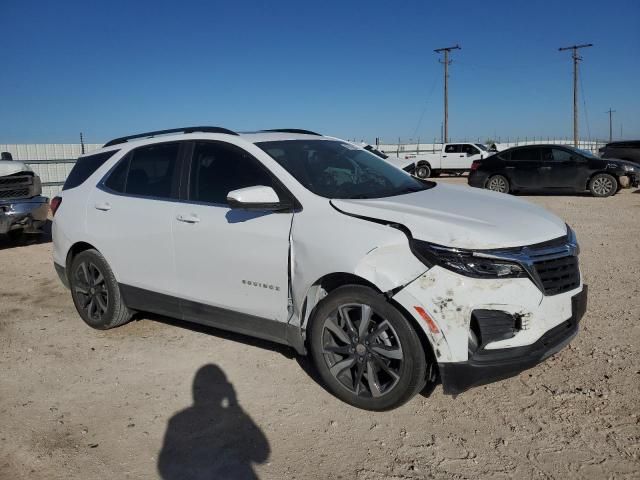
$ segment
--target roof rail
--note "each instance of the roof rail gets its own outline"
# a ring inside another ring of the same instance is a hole
[[[266,130],[261,130],[261,132],[279,132],[284,133],[303,134],[319,136],[323,136],[323,135],[312,131],[301,129],[268,129]]]
[[[233,135],[239,135],[235,132],[221,127],[199,126],[194,127],[187,127],[162,130],[147,132],[139,134],[116,138],[106,143],[103,148],[127,142],[129,140],[141,138],[149,138],[160,135],[175,133],[185,133],[185,134],[197,132],[212,133],[219,133]]]

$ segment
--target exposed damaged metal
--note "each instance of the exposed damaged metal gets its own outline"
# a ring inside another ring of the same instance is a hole
[[[0,234],[7,234],[14,235],[24,233],[39,233],[47,218],[48,212],[48,198],[40,196],[42,191],[40,179],[25,163],[9,160],[0,160]],[[4,159],[10,157],[3,154]]]

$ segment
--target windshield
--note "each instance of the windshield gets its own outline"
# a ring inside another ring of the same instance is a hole
[[[479,148],[484,151],[488,151],[487,147],[486,146],[482,144],[476,143],[475,145]]]
[[[356,199],[379,198],[415,192],[434,187],[435,183],[421,181],[393,166],[377,156],[365,150],[344,142],[328,140],[286,140],[255,143],[291,174],[306,188],[316,194],[327,198]]]
[[[590,151],[581,149],[574,147],[567,147],[574,151],[582,155],[583,156],[590,158],[599,159],[599,157],[598,157],[592,153]]]

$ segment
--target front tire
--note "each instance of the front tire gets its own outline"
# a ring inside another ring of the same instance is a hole
[[[358,286],[344,286],[333,291],[318,304],[311,319],[310,338],[310,349],[315,365],[331,393],[345,402],[362,409],[377,411],[389,410],[405,403],[425,386],[427,364],[424,351],[416,332],[406,318],[381,295],[368,287]]]
[[[589,189],[591,193],[594,197],[607,197],[612,195],[616,193],[618,189],[618,182],[612,175],[601,173],[596,175],[590,180],[589,185]]]
[[[486,185],[487,189],[501,193],[509,193],[510,187],[508,179],[502,175],[494,175],[487,180]]]
[[[116,279],[110,267],[102,255],[96,249],[90,249],[82,252],[73,258],[70,268],[69,278],[71,291],[74,304],[79,314],[86,324],[93,328],[103,330],[112,328],[122,325],[131,319],[132,313],[125,305]]]

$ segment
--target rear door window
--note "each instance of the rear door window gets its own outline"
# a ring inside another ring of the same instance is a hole
[[[105,152],[87,156],[81,157],[77,160],[73,168],[67,178],[61,190],[67,190],[81,185],[99,168],[110,158],[118,152],[118,150],[112,150],[114,151]]]
[[[521,148],[511,151],[511,161],[540,161],[540,148]]]
[[[131,195],[164,199],[171,199],[178,198],[178,186],[180,142],[156,144],[138,148],[129,153],[115,168],[104,183],[106,187],[115,192]]]
[[[458,144],[447,144],[445,148],[445,153],[462,153],[462,145]]]

